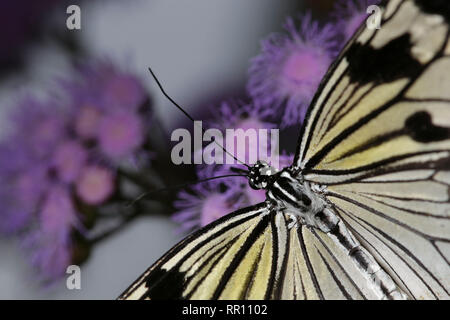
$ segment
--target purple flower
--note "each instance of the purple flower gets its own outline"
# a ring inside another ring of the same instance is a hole
[[[65,239],[70,233],[72,227],[76,225],[76,212],[71,197],[69,189],[66,186],[54,185],[49,188],[45,201],[44,201],[40,210],[40,218],[39,222],[41,231],[45,233],[52,233],[59,234]]]
[[[86,203],[93,205],[97,205],[103,203],[113,193],[115,185],[114,184],[114,176],[112,172],[108,169],[103,167],[97,166],[88,166],[83,169],[81,173],[79,178],[76,183],[76,190],[79,197]]]
[[[248,128],[260,129],[265,128],[273,128],[275,125],[268,120],[272,114],[270,110],[260,108],[254,104],[235,99],[227,99],[229,100],[222,101],[218,107],[212,107],[212,113],[214,116],[212,120],[208,121],[210,127],[218,128],[223,130],[229,128],[243,128],[244,130]]]
[[[139,79],[135,76],[119,69],[110,61],[105,60],[98,60],[92,63],[84,64],[79,67],[78,76],[77,80],[63,81],[63,84],[69,96],[75,109],[85,105],[94,105],[106,111],[120,110],[137,111],[145,100],[147,96],[146,92]]]
[[[277,111],[283,106],[281,126],[289,126],[303,121],[306,110],[321,80],[336,54],[335,29],[331,24],[327,24],[322,27],[316,21],[312,21],[310,13],[300,17],[301,24],[299,29],[297,29],[292,18],[288,18],[285,27],[287,34],[273,34],[261,42],[261,53],[251,60],[247,90],[257,105]]]
[[[69,182],[82,164],[83,152],[82,147],[74,142],[64,140],[68,131],[66,119],[62,110],[55,109],[53,102],[48,105],[29,97],[20,102],[13,115],[13,129],[10,133],[7,140],[0,145],[0,178],[2,182],[0,189],[0,203],[2,207],[0,214],[0,231],[9,234],[20,232],[24,246],[30,251],[31,261],[45,281],[64,274],[65,268],[69,263],[71,258],[71,247],[69,236],[76,219],[75,211],[68,186],[58,186],[52,174],[54,168],[58,173],[58,178],[62,182]]]
[[[98,107],[91,104],[84,104],[79,107],[76,113],[75,118],[75,123],[74,125],[76,134],[83,139],[92,139],[96,137],[98,132],[98,128],[101,118],[102,114]]]
[[[36,232],[28,235],[23,241],[23,245],[26,250],[30,251],[30,260],[31,264],[39,273],[39,279],[44,283],[49,284],[64,276],[67,268],[71,263],[73,247],[71,242],[65,242],[55,234],[47,234],[37,230]]]
[[[30,220],[36,208],[48,185],[48,178],[47,174],[48,166],[47,156],[39,147],[46,147],[51,150],[55,147],[57,138],[51,136],[49,132],[56,132],[60,136],[59,126],[53,121],[46,121],[53,118],[41,109],[41,105],[30,98],[20,101],[17,111],[21,111],[28,114],[20,116],[17,112],[12,116],[13,124],[24,125],[13,129],[9,134],[7,140],[0,145],[0,186],[0,204],[2,208],[0,212],[0,231],[6,233],[12,233],[23,229]],[[43,122],[32,123],[31,114],[35,114],[38,121]],[[57,128],[57,130],[48,130]]]
[[[64,275],[66,266],[72,261],[72,252],[81,244],[74,242],[71,236],[76,230],[84,231],[81,221],[88,205],[101,207],[118,190],[114,171],[104,164],[104,160],[120,165],[118,160],[143,153],[141,147],[145,137],[142,117],[147,115],[150,111],[143,108],[145,93],[137,78],[117,70],[111,63],[96,63],[80,69],[75,79],[61,81],[63,94],[56,92],[54,96],[66,98],[58,100],[38,100],[32,97],[25,97],[16,104],[11,117],[12,129],[6,139],[0,143],[0,196],[0,232],[20,237],[24,246],[30,253],[32,263],[46,282]]]
[[[139,80],[135,77],[127,74],[113,73],[113,76],[106,82],[103,95],[104,97],[105,105],[109,107],[115,107],[134,110],[141,106],[145,98],[145,92]]]
[[[0,202],[2,205],[2,209],[0,212],[0,231],[4,233],[12,233],[23,229],[30,221],[38,205],[44,194],[49,183],[47,176],[46,168],[42,166],[33,166],[35,167],[23,168],[6,172],[2,170],[0,177],[2,184],[0,188]],[[14,154],[9,152],[8,156],[14,158]],[[0,153],[0,158],[4,154]]]
[[[175,208],[177,208],[177,213],[173,215],[173,220],[181,225],[180,232],[188,232],[208,224],[221,217],[238,209],[243,203],[241,197],[237,196],[234,189],[239,187],[239,184],[229,182],[225,184],[225,180],[237,181],[231,177],[229,178],[219,179],[197,184],[191,187],[190,190],[183,190],[178,193],[177,199],[174,203]],[[215,176],[215,170],[213,166],[208,166],[203,170],[198,172],[199,179],[208,178]]]
[[[116,164],[120,160],[127,158],[131,159],[137,154],[133,153],[141,146],[145,137],[144,134],[143,119],[147,117],[150,110],[141,108],[146,98],[146,94],[143,87],[138,78],[116,68],[110,61],[95,61],[97,62],[80,66],[77,80],[63,81],[63,87],[71,101],[72,117],[74,121],[73,128],[78,137],[85,141],[93,142],[107,160]]]
[[[345,40],[343,44],[351,38],[361,24],[365,21],[368,16],[366,9],[371,5],[377,4],[381,1],[377,0],[338,0],[335,4],[333,15],[337,22],[336,28],[343,34]]]
[[[123,112],[117,112],[104,116],[99,125],[99,131],[98,138],[101,151],[107,156],[112,159],[119,159],[130,155],[142,144],[144,136],[142,122],[138,115],[131,113],[121,111]]]
[[[262,189],[258,190],[253,189],[249,186],[246,186],[244,190],[246,198],[247,198],[250,205],[254,205],[265,201],[266,199],[266,191]]]
[[[37,222],[35,226],[25,237],[22,243],[25,248],[30,251],[31,264],[38,270],[42,280],[48,282],[60,277],[65,273],[66,268],[71,262],[73,245],[71,235],[73,229],[78,223],[75,209],[69,191],[66,187],[54,185],[49,190],[40,210]]]
[[[62,109],[56,106],[55,102],[50,102],[46,104],[31,97],[24,97],[17,105],[13,112],[11,119],[14,126],[13,130],[7,140],[13,140],[24,149],[29,158],[37,159],[48,158],[51,153],[62,139],[67,136],[66,127],[66,118]]]
[[[223,146],[226,147],[226,129],[234,129],[236,136],[234,140],[234,150],[227,148],[228,151],[241,161],[247,163],[256,161],[261,149],[266,150],[268,155],[270,151],[270,134],[267,130],[267,139],[259,135],[259,129],[272,129],[277,126],[267,120],[271,114],[270,110],[260,108],[253,104],[247,104],[241,101],[230,100],[221,102],[218,110],[214,110],[213,114],[215,115],[214,119],[208,122],[209,127],[216,128],[222,131],[224,137]],[[256,130],[256,140],[246,139],[244,144],[238,142],[243,140],[240,134],[244,135],[248,129],[252,129]],[[244,132],[238,132],[240,128]]]
[[[87,151],[79,142],[71,140],[63,143],[58,146],[53,157],[53,163],[57,171],[58,177],[62,182],[68,183],[72,182],[79,176],[80,172],[85,164],[87,160]]]

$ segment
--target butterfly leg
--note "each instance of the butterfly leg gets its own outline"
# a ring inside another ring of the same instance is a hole
[[[359,242],[341,219],[329,208],[326,208],[315,215],[316,225],[319,229],[326,233],[335,243],[349,255],[357,267],[363,274],[377,294],[382,299],[403,300],[408,298],[378,263],[375,259]]]

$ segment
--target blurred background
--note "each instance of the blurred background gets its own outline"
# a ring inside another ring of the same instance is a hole
[[[245,86],[249,59],[258,53],[260,40],[271,32],[279,30],[287,15],[295,15],[305,5],[299,0],[274,1],[270,0],[192,0],[188,1],[168,0],[120,0],[72,1],[63,4],[59,1],[46,0],[32,5],[27,1],[5,1],[0,5],[2,45],[0,63],[0,135],[6,135],[12,124],[6,115],[23,95],[31,94],[41,97],[49,94],[49,88],[55,87],[55,79],[64,79],[71,76],[74,61],[93,58],[106,58],[140,78],[146,90],[150,93],[154,110],[167,131],[185,121],[184,116],[164,99],[158,91],[148,73],[147,67],[152,66],[169,93],[191,113],[196,114],[196,108],[209,98],[229,92],[236,92]],[[136,219],[120,232],[94,247],[89,258],[81,267],[81,290],[67,290],[64,278],[49,286],[43,286],[37,281],[36,272],[27,262],[28,258],[16,238],[0,237],[0,299],[114,299],[144,270],[180,239],[182,234],[176,232],[176,225],[165,215],[154,214]],[[68,4],[78,4],[81,9],[81,30],[68,30],[66,26]]]

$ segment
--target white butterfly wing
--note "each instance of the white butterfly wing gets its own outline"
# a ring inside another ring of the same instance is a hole
[[[450,188],[450,42],[449,37],[450,1],[392,0],[383,8],[382,28],[373,30],[363,27],[355,40],[349,44],[329,73],[313,103],[294,164],[303,170],[306,180],[325,186],[325,193],[349,227],[384,268],[409,296],[419,299],[448,299],[450,287]]]

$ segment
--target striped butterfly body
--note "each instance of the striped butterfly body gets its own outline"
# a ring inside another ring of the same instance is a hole
[[[361,28],[340,55],[323,80],[308,112],[307,119],[303,127],[293,165],[278,172],[263,162],[254,165],[248,173],[249,184],[254,188],[266,190],[266,202],[239,210],[226,216],[185,238],[152,266],[121,295],[120,299],[419,299],[449,299],[450,277],[450,52],[450,2],[439,0],[392,0],[381,5],[382,13],[381,29]]]

